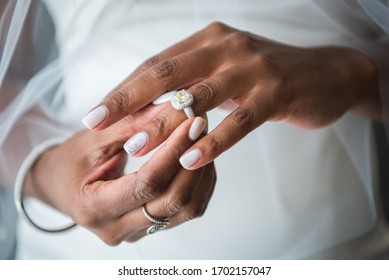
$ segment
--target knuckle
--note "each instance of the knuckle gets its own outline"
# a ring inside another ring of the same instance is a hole
[[[99,209],[99,205],[100,205],[97,193],[96,191],[87,190],[87,191],[84,190],[81,197],[82,197],[81,202],[77,203],[78,207],[74,207],[74,219],[76,223],[88,228],[92,229],[97,228],[102,224],[102,217],[97,213],[101,213],[95,209]]]
[[[74,219],[76,223],[86,228],[92,229],[96,228],[101,224],[100,220],[93,212],[88,206],[88,208],[84,207],[84,208],[77,212],[75,215]]]
[[[259,52],[255,52],[254,55],[252,55],[250,59],[252,64],[256,66],[258,66],[262,68],[268,68],[268,59],[263,53]]]
[[[205,29],[213,34],[222,34],[226,32],[229,28],[228,26],[220,22],[216,21],[211,23]]]
[[[189,196],[185,194],[175,194],[174,196],[169,199],[166,207],[167,207],[169,213],[173,213],[172,214],[180,212],[188,206],[190,202],[190,196]]]
[[[100,239],[105,243],[110,246],[112,247],[117,246],[122,242],[122,240],[116,236],[111,233],[110,233],[103,232],[99,234]]]
[[[88,214],[87,216],[87,213],[83,211],[76,213],[73,218],[76,223],[86,228],[94,228],[96,225],[96,220],[92,219],[91,220]]]
[[[175,78],[176,75],[179,71],[180,66],[178,60],[173,58],[174,59],[170,59],[162,61],[150,68],[150,75],[153,79],[166,83],[170,81]]]
[[[193,206],[189,208],[188,208],[184,215],[184,220],[187,221],[193,220],[202,216],[204,212],[203,209],[204,208],[200,205],[195,205],[197,206]]]
[[[141,70],[145,70],[144,71],[154,66],[160,62],[160,56],[158,55],[154,55],[156,56],[153,56],[149,58],[144,61],[141,67]]]
[[[139,174],[135,184],[134,196],[135,200],[140,201],[149,201],[156,198],[160,196],[163,191],[165,183],[162,179],[160,179],[156,176],[143,175]]]
[[[133,91],[131,88],[127,87],[122,87],[111,97],[111,101],[114,105],[116,107],[122,110],[123,111],[127,111],[131,106],[131,98],[128,96],[131,96],[133,92]]]
[[[240,130],[244,133],[248,133],[252,128],[255,121],[255,113],[252,109],[248,108],[240,109],[239,107],[238,109],[231,113],[231,120],[235,125],[235,126],[240,128]]]
[[[261,73],[264,73],[260,79],[265,82],[271,88],[273,84],[277,85],[278,84],[282,84],[282,80],[283,80],[285,75],[286,79],[288,76],[283,70],[272,57],[272,54],[266,54],[256,51],[251,56],[250,60],[251,65],[256,69],[261,71]]]
[[[166,115],[161,115],[151,121],[151,127],[150,125],[151,133],[151,134],[158,138],[160,137],[164,137],[169,135],[172,127],[171,120],[172,122],[171,118]]]
[[[89,166],[94,167],[102,165],[104,163],[111,158],[117,153],[118,149],[118,145],[115,144],[117,143],[111,143],[108,145],[101,144],[97,150],[91,152],[87,160],[89,164]],[[121,148],[121,143],[119,143],[119,144]]]
[[[204,147],[206,147],[205,150],[206,150],[208,155],[212,157],[216,157],[221,151],[222,143],[220,136],[209,135],[209,138],[208,136],[206,140],[204,137],[205,142]]]
[[[216,94],[219,90],[220,86],[215,82],[208,81],[207,83],[201,83],[197,84],[195,89],[193,90],[195,93],[196,102],[194,103],[198,106],[199,105],[202,107],[206,106],[212,103],[211,101]]]
[[[248,35],[244,33],[239,31],[234,31],[226,38],[228,45],[235,49],[239,49],[239,50],[243,48],[245,49],[250,48],[252,44],[251,40]]]

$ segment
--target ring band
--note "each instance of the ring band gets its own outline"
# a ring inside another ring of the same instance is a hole
[[[146,206],[142,206],[142,211],[144,215],[149,221],[153,223],[154,224],[147,229],[147,233],[148,235],[153,234],[166,228],[169,223],[170,223],[169,220],[165,219],[166,220],[158,220],[152,217],[147,211],[145,207]]]
[[[183,110],[188,118],[190,118],[194,117],[194,113],[191,107],[191,106],[194,102],[194,99],[192,94],[187,90],[183,89],[183,90],[176,91],[172,96],[171,99],[171,103],[173,107],[177,110]]]

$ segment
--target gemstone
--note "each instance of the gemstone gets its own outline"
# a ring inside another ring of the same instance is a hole
[[[192,95],[189,91],[185,90],[180,90],[173,94],[171,101],[172,104],[175,109],[180,110],[189,106],[192,104],[193,104],[194,100]]]
[[[188,91],[183,90],[178,92],[175,95],[175,96],[179,102],[179,103],[183,103],[187,101],[190,98],[187,92]]]

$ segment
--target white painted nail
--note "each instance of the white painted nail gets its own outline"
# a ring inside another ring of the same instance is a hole
[[[87,128],[89,129],[93,129],[103,121],[105,120],[108,115],[108,109],[106,105],[102,105],[98,107],[89,112],[82,120],[82,121]]]
[[[125,143],[123,147],[128,154],[132,156],[133,155],[135,154],[144,147],[147,143],[149,138],[147,133],[143,131],[142,131],[133,136]]]
[[[189,152],[182,156],[179,160],[182,166],[186,169],[187,169],[193,165],[200,159],[202,155],[200,150],[198,149],[196,149]]]
[[[200,117],[196,117],[191,126],[189,130],[188,137],[193,141],[197,139],[200,135],[204,129],[206,125],[206,120]]]
[[[177,91],[169,91],[171,92],[167,92],[163,94],[157,98],[152,102],[154,106],[155,105],[159,105],[167,102],[171,100],[171,96]]]

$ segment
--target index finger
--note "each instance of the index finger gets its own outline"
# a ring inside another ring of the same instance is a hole
[[[87,114],[83,119],[84,124],[90,129],[103,129],[111,125],[126,116],[136,112],[150,103],[159,96],[167,91],[175,90],[181,88],[195,80],[203,79],[205,75],[211,72],[215,65],[217,65],[217,56],[213,48],[203,47],[198,49],[192,50],[176,56],[163,60],[137,76],[134,79],[128,80],[112,92],[94,109]],[[213,57],[211,62],[208,58]]]

